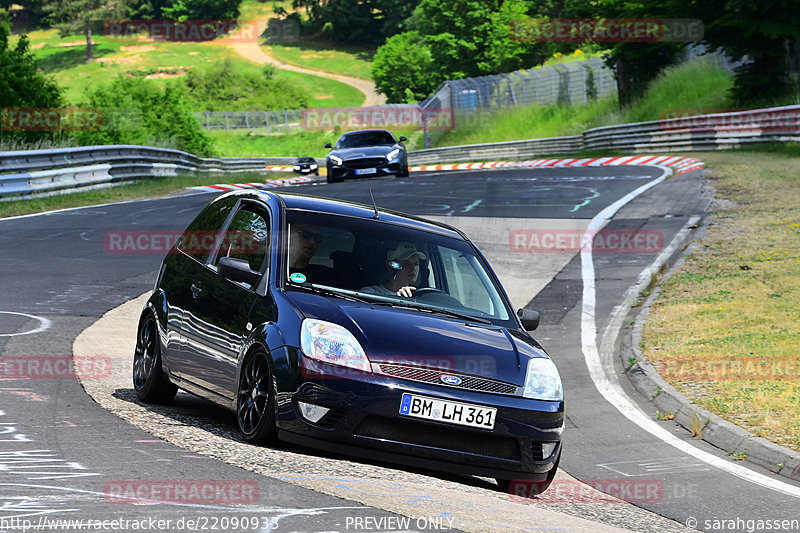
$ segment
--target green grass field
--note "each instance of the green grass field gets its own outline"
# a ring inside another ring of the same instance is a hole
[[[81,34],[60,38],[56,30],[35,30],[28,34],[32,49],[44,72],[52,76],[65,91],[65,98],[72,104],[79,103],[87,90],[109,82],[116,76],[143,72],[154,84],[165,84],[184,75],[187,71],[229,58],[242,70],[261,70],[260,66],[243,58],[224,43],[214,42],[150,42],[129,38],[121,39],[95,35],[93,51],[95,59],[90,62],[85,62],[86,52],[85,39]],[[361,105],[364,97],[360,91],[341,82],[311,75],[278,70],[276,76],[282,77],[303,88],[311,95],[312,107],[340,107]]]
[[[302,39],[298,41],[279,44],[269,44],[264,46],[267,52],[283,62],[310,69],[330,72],[363,79],[371,80],[372,59],[376,50],[349,47],[322,39]]]
[[[215,148],[221,157],[297,157],[304,156],[323,157],[330,151],[323,145],[328,142],[334,143],[342,132],[300,132],[283,135],[267,135],[263,130],[251,133],[246,130],[213,130],[208,132],[214,142]],[[413,149],[420,140],[421,134],[413,131],[404,131],[392,130],[396,137],[405,136],[410,140],[406,144],[409,149]]]

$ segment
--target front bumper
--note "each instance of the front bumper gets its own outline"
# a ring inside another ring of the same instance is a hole
[[[533,400],[517,397],[440,387],[346,369],[343,376],[341,368],[303,359],[302,376],[291,390],[279,392],[277,424],[281,432],[279,437],[287,441],[360,457],[464,474],[511,479],[542,481],[555,465],[560,453],[560,444],[564,421],[564,403]],[[401,396],[406,392],[497,408],[494,430],[476,429],[399,415]],[[298,400],[331,409],[322,419],[314,423],[303,418],[297,405]]]
[[[331,177],[344,179],[361,178],[369,178],[378,176],[393,175],[400,173],[402,171],[400,161],[385,162],[379,165],[372,167],[365,167],[356,161],[347,160],[341,165],[335,165],[331,164],[328,168],[328,176]],[[369,168],[373,168],[375,172],[365,173],[362,172]]]

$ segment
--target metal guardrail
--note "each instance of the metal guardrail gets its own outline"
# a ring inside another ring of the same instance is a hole
[[[621,151],[630,153],[717,150],[768,142],[800,142],[800,105],[684,117],[595,128],[584,131],[581,135],[428,149],[411,152],[408,157],[410,165],[423,165],[494,160],[527,160],[550,154],[575,154],[585,150]],[[293,157],[256,158],[201,158],[182,151],[130,145],[111,145],[34,151],[0,152],[0,197],[64,190],[73,190],[143,177],[175,175],[179,172],[226,172],[263,171],[267,165],[291,165]]]
[[[719,150],[770,142],[800,142],[800,106],[786,106],[735,112],[700,115],[595,128],[584,131],[581,135],[561,137],[427,149],[413,152],[409,155],[409,163],[416,165],[451,163],[493,159],[516,160],[530,159],[535,156],[553,154],[574,154],[585,150],[600,151],[621,151],[631,153]]]
[[[63,190],[76,190],[143,177],[173,176],[179,173],[206,172],[217,172],[224,173],[265,170],[266,165],[290,164],[295,159],[286,157],[260,158],[202,158],[183,151],[131,145],[109,145],[71,148],[24,151],[0,152],[0,197],[46,193]]]

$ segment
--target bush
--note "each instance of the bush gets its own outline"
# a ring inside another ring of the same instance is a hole
[[[204,69],[189,72],[184,81],[192,107],[199,111],[251,111],[296,109],[310,107],[310,95],[304,90],[275,75],[275,69],[270,66],[264,68],[261,72],[253,71],[243,72],[237,69],[233,60],[228,59]]]
[[[140,78],[132,78],[120,76],[114,82],[92,91],[83,106],[103,110],[103,126],[98,130],[81,132],[77,136],[81,145],[134,144],[179,149],[201,156],[213,155],[212,143],[202,130],[198,121],[194,117],[180,85],[171,85],[162,89]]]

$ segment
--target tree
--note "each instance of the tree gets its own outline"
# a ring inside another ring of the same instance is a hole
[[[422,100],[428,96],[437,86],[437,77],[434,73],[432,53],[417,31],[411,31],[398,34],[389,38],[384,45],[379,48],[373,60],[372,75],[377,91],[386,95],[388,103],[399,103]]]
[[[528,4],[523,0],[421,0],[408,23],[411,28],[419,31],[430,48],[434,63],[439,70],[441,80],[485,75],[505,72],[536,65],[547,56],[541,52],[546,48],[539,43],[513,39],[510,30],[511,21],[527,18]]]
[[[419,0],[293,0],[292,7],[297,10],[304,9],[309,19],[311,31],[323,31],[331,40],[372,46],[382,43],[389,37],[401,31],[405,26],[405,21],[412,13]]]
[[[126,12],[125,0],[49,0],[43,5],[43,10],[50,15],[49,17],[52,23],[58,30],[62,37],[79,32],[86,36],[87,50],[86,61],[91,61],[93,56],[92,29],[94,25],[106,21],[122,18]]]
[[[175,0],[130,0],[128,3],[129,16],[133,19],[143,19],[147,20],[160,19],[164,17],[162,9],[171,7]]]
[[[679,2],[685,15],[705,21],[705,42],[714,50],[721,49],[730,57],[736,60],[748,59],[736,69],[731,95],[736,105],[761,104],[771,104],[791,91],[791,81],[789,64],[792,58],[792,47],[800,38],[800,12],[796,0],[761,0],[757,2],[742,0],[670,0],[676,9]]]
[[[172,0],[169,6],[162,8],[162,13],[164,17],[177,20],[236,20],[239,16],[239,8],[242,0]]]
[[[7,22],[0,20],[0,73],[0,107],[7,108],[58,108],[63,104],[61,90],[53,80],[44,76],[39,70],[39,65],[29,49],[27,35],[21,35],[15,47],[9,47],[9,41],[10,31]],[[22,133],[14,136],[28,138],[41,136],[41,133]],[[3,116],[0,112],[0,131],[11,127],[3,124]]]

